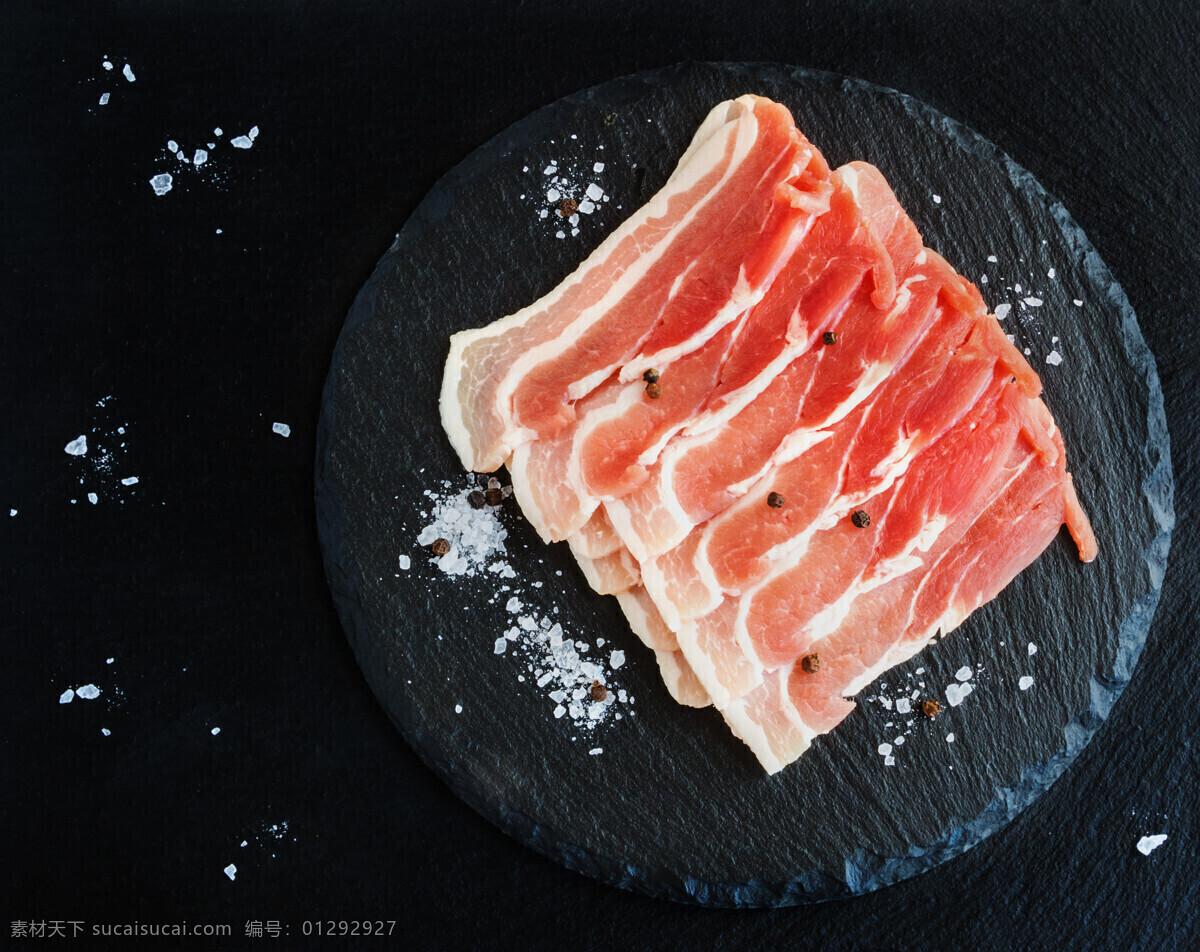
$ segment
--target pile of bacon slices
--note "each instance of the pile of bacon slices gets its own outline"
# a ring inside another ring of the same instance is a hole
[[[770,773],[793,761],[854,709],[848,698],[961,622],[1039,556],[1065,522],[1084,562],[1096,557],[1096,541],[1074,491],[1060,434],[1040,395],[1040,380],[988,311],[977,289],[924,243],[877,168],[857,161],[832,171],[783,106],[762,97],[744,96],[711,110],[664,188],[623,223],[560,286],[519,312],[452,337],[441,393],[442,423],[465,467],[483,473],[507,464],[522,511],[546,542],[566,540],[595,591],[616,595],[635,633],[655,652],[667,688],[683,705],[713,704]]]

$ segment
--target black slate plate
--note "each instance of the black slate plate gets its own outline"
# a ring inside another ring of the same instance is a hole
[[[647,894],[714,905],[786,905],[863,892],[923,871],[982,841],[1043,793],[1092,737],[1131,675],[1157,602],[1173,520],[1167,436],[1156,369],[1123,293],[1066,211],[994,145],[909,97],[833,75],[766,65],[690,64],[613,81],[542,108],[481,148],[441,180],[408,221],[355,302],[335,351],[320,417],[316,481],[319,526],[328,576],[344,626],[370,685],[409,743],[464,800],[510,834],[584,874]],[[625,649],[629,659],[615,677],[634,699],[623,717],[580,737],[509,655],[495,656],[492,642],[511,624],[496,576],[454,580],[434,568],[416,542],[427,489],[466,483],[437,419],[438,387],[450,333],[514,311],[553,287],[627,214],[661,186],[700,120],[716,102],[750,91],[778,99],[834,166],[858,157],[879,165],[930,244],[978,283],[990,305],[1014,304],[1006,324],[1044,379],[1045,397],[1063,429],[1079,492],[1100,540],[1101,557],[1089,567],[1078,563],[1065,530],[1038,562],[947,640],[883,677],[889,696],[924,681],[923,695],[941,696],[966,664],[976,690],[934,722],[902,718],[863,696],[851,717],[781,774],[768,778],[712,711],[683,709],[667,698],[652,658],[628,631],[614,601],[589,591],[564,545],[544,547],[511,505],[505,509],[508,555],[524,602],[556,616],[571,637]],[[599,183],[610,197],[573,235],[556,239],[557,221],[540,218],[549,160]],[[888,767],[876,747],[905,734]],[[399,555],[410,554],[414,568],[399,572]],[[1063,355],[1061,366],[1044,363],[1052,349]]]

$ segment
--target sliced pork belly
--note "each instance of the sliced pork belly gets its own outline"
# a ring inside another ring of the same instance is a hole
[[[570,542],[571,552],[593,558],[608,555],[623,547],[623,543],[613,528],[604,508],[598,508],[592,515],[587,522],[573,533]]]
[[[710,706],[711,700],[680,651],[669,652],[655,651],[661,676],[668,691],[676,702],[689,707],[700,708]]]
[[[533,305],[483,328],[453,335],[440,397],[443,425],[466,469],[492,472],[523,442],[552,436],[575,417],[572,404],[621,368],[631,371],[646,361],[668,363],[698,348],[759,299],[814,218],[829,207],[828,168],[819,153],[796,129],[786,108],[760,97],[745,96],[713,109],[664,188],[613,232],[573,274]]]

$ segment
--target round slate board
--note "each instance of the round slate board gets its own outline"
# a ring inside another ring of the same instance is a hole
[[[863,892],[930,868],[980,842],[1047,790],[1096,731],[1133,671],[1158,599],[1173,518],[1167,437],[1156,370],[1125,297],[1068,213],[994,145],[908,96],[832,75],[767,65],[689,64],[617,80],[566,98],[520,121],[446,175],[419,206],[360,294],[341,333],[324,394],[315,473],[319,526],[328,577],[343,624],[370,685],[407,740],[460,797],[511,835],[580,872],[646,894],[714,905],[786,905]],[[417,544],[430,489],[467,484],[439,423],[437,397],[449,335],[517,310],[554,287],[625,217],[662,185],[701,119],[718,102],[749,91],[782,101],[833,166],[860,158],[879,165],[930,245],[979,285],[990,306],[1013,305],[1005,324],[1043,377],[1046,399],[1062,428],[1079,491],[1101,544],[1099,560],[1083,566],[1064,530],[1037,562],[951,636],[865,690],[853,715],[790,767],[769,778],[712,709],[685,709],[669,700],[652,657],[629,632],[614,600],[590,592],[565,545],[543,546],[510,502],[502,512],[514,587],[531,614],[550,614],[599,658],[620,647],[629,659],[612,677],[634,699],[590,733],[579,732],[535,683],[513,651],[496,656],[492,644],[512,623],[498,576],[447,577]],[[555,216],[542,218],[551,162],[579,189],[594,181],[609,195],[572,235]],[[935,721],[897,713],[892,699],[911,689],[944,700],[944,714]],[[967,665],[973,690],[957,707],[946,704],[946,689]],[[891,766],[877,750],[884,741],[894,744]]]

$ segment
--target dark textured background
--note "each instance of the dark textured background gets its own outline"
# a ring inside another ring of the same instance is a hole
[[[1196,947],[1199,670],[1195,641],[1196,331],[1200,180],[1200,20],[1192,4],[865,4],[630,6],[553,3],[500,5],[170,4],[126,2],[93,7],[7,4],[0,14],[0,169],[3,425],[0,429],[0,505],[4,580],[3,795],[7,918],[42,919],[242,922],[311,917],[397,919],[412,948],[546,947],[916,949],[1190,949]],[[682,59],[774,60],[847,73],[912,94],[993,139],[1065,203],[1126,290],[1159,363],[1172,435],[1179,521],[1161,607],[1137,676],[1105,727],[1066,777],[1002,834],[935,873],[851,902],[769,913],[716,912],[666,905],[594,884],[513,843],[455,799],[400,740],[367,690],[332,613],[315,544],[311,468],[319,389],[344,312],[396,230],[437,177],[494,134],[537,107],[586,85]],[[261,126],[254,150],[222,156],[227,182],[155,199],[146,182],[167,137],[193,148],[218,123],[230,135]],[[124,464],[141,484],[86,507],[63,444],[110,414],[130,422]],[[97,80],[102,53],[135,66],[137,84]],[[99,701],[57,705],[59,691],[93,680],[108,691]],[[1149,831],[1171,836],[1150,858],[1132,848]],[[292,424],[288,441],[269,433],[273,419]]]

